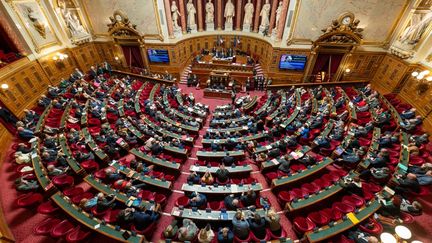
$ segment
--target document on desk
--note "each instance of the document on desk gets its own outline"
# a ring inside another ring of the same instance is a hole
[[[279,163],[280,162],[276,159],[272,159],[271,161],[274,165],[278,165]]]
[[[194,165],[192,166],[191,167],[191,171],[199,171],[199,167]]]

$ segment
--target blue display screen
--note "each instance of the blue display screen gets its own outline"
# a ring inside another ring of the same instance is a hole
[[[166,50],[160,50],[152,49],[148,49],[148,57],[150,61],[150,62],[157,63],[169,63],[169,58],[168,51]]]
[[[281,57],[280,61],[279,66],[280,69],[289,70],[303,71],[304,70],[307,59],[307,57],[302,55],[291,55],[283,54]]]

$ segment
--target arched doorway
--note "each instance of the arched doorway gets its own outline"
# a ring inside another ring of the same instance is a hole
[[[107,26],[109,26],[109,34],[113,39],[116,46],[120,49],[123,54],[123,66],[142,69],[148,67],[144,44],[144,40],[140,34],[136,29],[136,26],[131,23],[130,22],[127,15],[121,10],[116,10],[111,18],[110,16],[111,23]]]

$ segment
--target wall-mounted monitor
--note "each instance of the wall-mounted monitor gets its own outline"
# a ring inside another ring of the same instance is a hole
[[[169,63],[169,55],[167,50],[147,49],[148,55],[148,57],[150,62],[155,63]]]
[[[280,59],[279,66],[280,69],[285,70],[303,71],[305,68],[307,57],[303,55],[293,55],[283,54]]]

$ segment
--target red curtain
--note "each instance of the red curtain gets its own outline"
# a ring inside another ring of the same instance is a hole
[[[136,46],[121,46],[123,51],[124,56],[126,60],[128,66],[133,67],[145,68],[144,67],[144,65],[141,53],[140,47]]]
[[[341,61],[344,55],[345,54],[319,54],[315,63],[314,69],[313,70],[312,75],[316,75],[320,73],[321,72],[326,72],[328,76],[329,68],[330,70],[330,77],[333,77],[336,73],[339,67]]]

